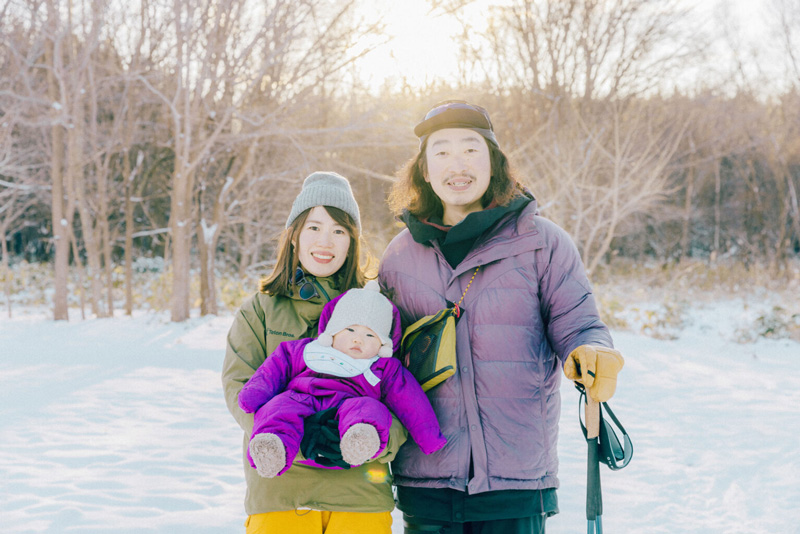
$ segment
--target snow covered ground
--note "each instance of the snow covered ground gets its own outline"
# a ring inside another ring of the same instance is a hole
[[[129,318],[79,320],[77,311],[69,323],[49,321],[49,310],[17,307],[14,318],[0,317],[0,532],[89,533],[109,532],[202,533],[243,532],[243,480],[240,456],[240,432],[223,404],[219,374],[230,317],[196,318],[182,324],[169,323],[164,315],[142,313]],[[628,332],[614,332],[615,342],[627,359],[612,406],[634,440],[635,456],[629,467],[616,473],[602,467],[605,531],[609,533],[800,533],[800,401],[800,344],[787,340],[761,340],[747,344],[736,343],[738,329],[753,319],[754,307],[735,300],[702,305],[688,311],[689,324],[674,339],[655,339]],[[577,423],[577,392],[564,381],[560,449],[561,465],[560,514],[548,522],[548,534],[585,532],[585,444]],[[402,532],[400,517],[395,511],[394,533]]]

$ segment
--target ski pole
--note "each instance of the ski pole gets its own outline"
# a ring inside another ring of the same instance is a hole
[[[586,395],[585,416],[587,435],[588,450],[587,459],[587,489],[586,500],[587,534],[602,534],[602,498],[600,477],[598,440],[600,423],[600,405],[590,397],[587,391]]]

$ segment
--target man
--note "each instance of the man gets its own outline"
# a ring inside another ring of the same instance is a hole
[[[594,400],[605,401],[612,396],[623,360],[613,346],[607,327],[600,321],[592,292],[576,247],[563,229],[538,215],[536,199],[511,174],[507,158],[500,149],[487,110],[463,101],[449,101],[436,105],[414,129],[420,140],[419,154],[402,169],[388,202],[408,227],[388,245],[379,270],[380,283],[399,308],[405,326],[458,301],[471,281],[457,326],[457,373],[428,392],[448,446],[426,457],[413,442],[404,444],[392,465],[399,507],[403,511],[406,534],[427,532],[501,534],[544,533],[545,518],[557,513],[557,436],[560,411],[560,373],[583,383]]]

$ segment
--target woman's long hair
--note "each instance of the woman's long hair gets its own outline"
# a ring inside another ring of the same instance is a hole
[[[286,230],[280,235],[276,264],[271,274],[261,280],[259,286],[260,292],[272,295],[287,296],[299,263],[299,259],[294,246],[312,208],[309,208],[300,214]],[[338,279],[338,287],[342,292],[355,287],[363,287],[365,280],[364,270],[360,261],[362,237],[354,221],[350,215],[336,207],[322,206],[336,223],[342,226],[347,230],[350,237],[350,243],[344,264],[335,275]]]
[[[443,217],[443,206],[439,198],[425,179],[427,142],[417,155],[406,163],[397,173],[398,179],[394,184],[390,193],[388,201],[390,208],[395,216],[401,215],[404,210],[408,210],[411,214],[422,220],[427,220],[433,217]],[[516,196],[523,192],[514,175],[507,157],[502,151],[491,143],[486,143],[489,150],[492,174],[489,186],[481,200],[484,208],[493,202],[502,206],[506,205]]]

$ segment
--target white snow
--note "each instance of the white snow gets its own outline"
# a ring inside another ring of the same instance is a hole
[[[142,313],[129,317],[52,322],[49,309],[16,307],[14,318],[0,317],[0,532],[91,533],[111,532],[200,533],[244,532],[241,432],[224,406],[219,375],[230,316],[195,318],[180,324],[170,323],[166,315]],[[629,467],[615,473],[602,466],[605,533],[799,533],[800,525],[800,448],[795,434],[800,428],[800,344],[794,341],[761,339],[747,345],[737,342],[739,329],[752,318],[753,308],[734,300],[703,304],[689,311],[689,325],[673,333],[674,339],[655,339],[628,332],[614,332],[615,343],[627,359],[612,406],[632,437],[636,453]],[[564,380],[560,451],[560,514],[547,521],[547,534],[585,533],[585,444],[577,423],[577,391]],[[394,533],[402,533],[400,514],[395,510]]]
[[[201,222],[201,226],[203,238],[205,243],[210,246],[213,242],[214,237],[217,232],[219,224],[215,223],[209,226],[205,218],[202,218],[200,222]]]
[[[218,198],[223,200],[225,196],[226,196],[228,191],[233,184],[235,180],[232,176],[227,176],[225,182],[225,183],[220,192]]]

